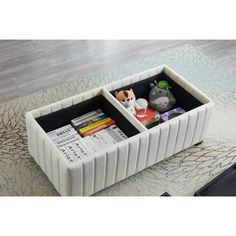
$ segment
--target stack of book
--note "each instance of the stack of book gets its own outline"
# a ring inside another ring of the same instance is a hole
[[[152,128],[154,126],[158,125],[160,120],[160,116],[159,112],[158,112],[153,109],[148,107],[145,112],[143,116],[140,116],[136,115],[135,117],[144,125],[148,128]]]
[[[69,162],[73,162],[86,157],[104,149],[105,148],[110,146],[127,138],[127,137],[119,128],[115,123],[115,121],[102,112],[100,109],[95,110],[72,120],[70,124],[52,131],[48,133],[48,135],[61,151],[65,157]]]
[[[72,120],[71,121],[72,126],[76,129],[79,134],[83,137],[89,136],[95,133],[112,125],[115,124],[115,121],[102,112],[101,109],[97,109],[97,110],[90,112],[84,115],[78,117]]]

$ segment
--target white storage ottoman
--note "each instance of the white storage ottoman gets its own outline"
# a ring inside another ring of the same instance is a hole
[[[126,178],[171,156],[176,153],[202,141],[204,138],[209,121],[214,105],[213,101],[175,72],[167,66],[163,65],[128,77],[99,88],[74,96],[26,113],[26,122],[29,152],[61,195],[90,195],[116,183]],[[84,114],[100,107],[104,112],[117,121],[118,126],[129,138],[111,146],[104,150],[86,158],[73,163],[68,162],[46,133],[50,131],[69,124],[70,120],[80,115]],[[177,100],[177,104],[185,109],[186,113],[158,125],[149,130],[133,116],[118,102],[114,96],[114,92],[123,88],[133,88],[137,98],[146,96],[148,85],[155,80],[161,79],[166,79],[171,84],[173,93]]]

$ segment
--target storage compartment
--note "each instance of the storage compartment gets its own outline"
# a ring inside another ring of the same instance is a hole
[[[159,81],[163,80],[167,81],[171,88],[171,91],[173,95],[176,100],[176,104],[174,106],[171,110],[181,107],[185,112],[187,112],[200,106],[204,104],[201,102],[182,87],[174,81],[166,74],[163,72],[159,74],[143,80],[139,81],[129,85],[127,85],[111,91],[110,93],[115,97],[115,93],[116,91],[127,90],[133,89],[133,91],[136,97],[136,101],[139,98],[143,98],[147,100],[149,103],[149,93],[151,89],[149,84],[155,81],[159,82]]]
[[[100,108],[103,112],[116,121],[116,125],[129,137],[131,137],[139,133],[139,132],[121,113],[108,101],[101,95],[94,97],[87,100],[79,103],[60,110],[40,117],[35,119],[38,123],[46,133],[66,125],[69,124],[71,120],[77,117],[94,110]]]

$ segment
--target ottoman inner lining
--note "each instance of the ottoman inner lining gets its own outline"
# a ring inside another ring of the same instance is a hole
[[[187,112],[204,104],[200,102],[200,101],[188,92],[182,87],[171,79],[169,76],[162,72],[162,73],[134,83],[130,85],[125,86],[115,90],[111,91],[111,93],[114,97],[116,91],[124,90],[132,88],[136,96],[136,99],[141,98],[145,98],[148,102],[149,100],[148,98],[149,94],[150,90],[151,90],[149,85],[155,80],[157,81],[164,80],[168,81],[171,87],[171,91],[176,99],[176,104],[174,108],[180,107],[184,109]]]
[[[128,121],[105,97],[101,95],[94,97],[87,100],[71,106],[43,116],[36,118],[36,120],[46,133],[66,125],[69,124],[72,119],[99,108],[106,114],[116,121],[116,125],[129,137],[131,137],[139,133],[140,133],[135,126]]]

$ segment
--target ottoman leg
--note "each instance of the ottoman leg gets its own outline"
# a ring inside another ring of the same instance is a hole
[[[203,142],[204,141],[200,141],[200,142],[195,144],[194,146],[197,146],[202,144]]]

